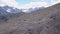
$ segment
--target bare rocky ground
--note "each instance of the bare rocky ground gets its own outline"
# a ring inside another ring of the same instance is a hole
[[[43,10],[31,13],[28,13],[21,16],[17,18],[17,17],[7,20],[9,21],[4,22],[0,22],[0,34],[60,34],[60,3],[55,5],[54,5],[50,7],[43,9]]]

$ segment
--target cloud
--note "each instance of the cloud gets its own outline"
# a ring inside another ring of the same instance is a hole
[[[26,4],[22,6],[19,5],[17,1],[16,3],[16,0],[0,0],[0,6],[8,5],[11,6],[16,7],[20,9],[22,8],[23,9],[24,8],[25,9],[37,7],[41,7],[42,6],[47,7],[48,5],[48,3],[46,2],[31,2]]]
[[[46,7],[48,6],[48,3],[46,2],[30,2],[30,3],[20,7],[26,9],[30,8],[41,7],[43,6]]]
[[[60,0],[51,0],[51,5],[53,5],[59,3],[60,3]]]
[[[36,2],[31,2],[23,6],[20,6],[20,8],[24,8],[25,9],[37,7],[43,7],[41,6],[46,7],[48,7],[58,3],[60,3],[60,0],[50,0],[50,2],[45,2],[48,0],[41,2],[42,1]]]
[[[18,3],[14,0],[0,0],[0,6],[1,6],[10,5],[8,6],[18,7]]]
[[[21,9],[21,8],[24,9],[32,8],[36,7],[40,7],[45,6],[43,7],[48,7],[57,3],[60,3],[60,0],[50,0],[51,2],[49,6],[49,2],[43,1],[44,2],[39,1],[41,2],[31,2],[24,5],[23,6],[19,5],[19,3],[15,0],[0,0],[0,6],[4,6],[7,5],[15,7]]]

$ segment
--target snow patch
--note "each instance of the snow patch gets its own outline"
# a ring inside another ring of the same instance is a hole
[[[11,12],[11,9],[7,9],[7,12]]]

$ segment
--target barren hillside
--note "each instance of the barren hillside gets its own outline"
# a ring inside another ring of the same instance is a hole
[[[60,34],[60,3],[55,5],[54,5],[50,7],[46,8],[42,10],[31,13],[27,13],[17,18],[17,17],[13,19],[9,19],[8,21],[4,22],[0,22],[1,23],[0,26],[0,34]]]

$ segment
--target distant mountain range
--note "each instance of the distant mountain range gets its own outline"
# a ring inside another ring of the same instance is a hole
[[[21,10],[24,12],[32,12],[39,11],[45,8],[46,7],[35,7],[35,8],[23,9]]]
[[[3,6],[5,7],[0,7],[0,20],[5,20],[6,18],[6,20],[13,17],[14,19],[14,17],[23,15],[24,11],[23,13],[22,10],[12,7],[8,6]]]
[[[0,18],[1,20],[5,20],[6,18],[6,20],[10,18],[14,18],[22,15],[26,12],[26,13],[29,12],[33,12],[43,9],[45,7],[38,7],[26,9],[19,9],[14,7],[6,6],[8,5],[1,7],[0,8]]]
[[[13,7],[11,7],[7,5],[2,7],[1,8],[7,12],[12,13],[24,12],[24,11],[27,12],[31,12],[43,9],[45,7],[38,7],[26,9],[20,9]]]
[[[20,9],[8,6],[3,6],[5,7],[1,7],[8,12],[12,13],[16,13],[21,12],[23,11],[21,10]]]

